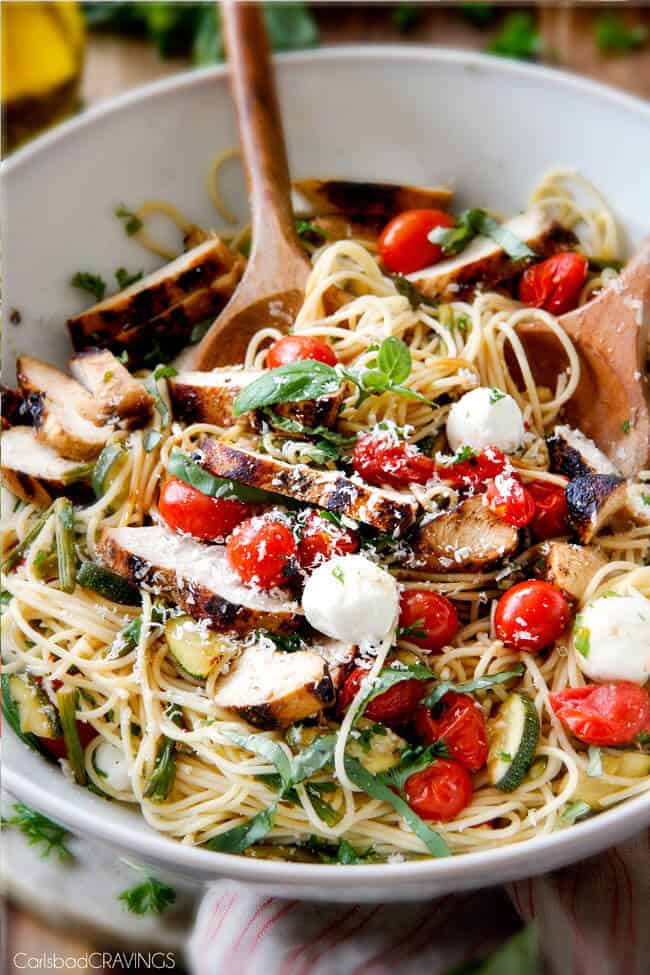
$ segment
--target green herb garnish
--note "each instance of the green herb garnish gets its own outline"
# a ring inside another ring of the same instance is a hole
[[[46,859],[53,851],[62,862],[70,862],[75,858],[66,845],[66,840],[70,835],[69,830],[21,802],[13,805],[14,815],[8,819],[8,824],[15,827],[27,838],[30,845],[42,846],[41,856]]]
[[[495,241],[511,259],[518,261],[528,260],[537,256],[531,248],[502,224],[500,224],[482,209],[464,210],[459,216],[454,227],[450,228],[437,227],[428,234],[430,242],[440,245],[445,255],[451,256],[461,252],[477,235],[485,236]]]
[[[506,682],[523,674],[525,669],[522,663],[509,670],[502,671],[493,675],[486,675],[464,682],[458,683],[444,680],[437,683],[433,691],[422,703],[429,707],[434,707],[448,691],[454,691],[458,693],[475,693]]]
[[[81,271],[74,274],[70,280],[70,284],[77,289],[85,291],[92,295],[98,303],[102,300],[106,291],[106,283],[100,276],[89,272]]]
[[[124,229],[128,236],[133,236],[141,230],[143,225],[141,219],[132,211],[123,205],[120,205],[114,212],[116,216],[124,222]]]
[[[176,894],[173,888],[153,877],[148,876],[144,881],[120,893],[117,899],[125,904],[128,911],[139,916],[150,914],[161,914],[176,901]]]
[[[115,277],[117,281],[119,289],[121,290],[125,289],[134,283],[142,279],[144,271],[137,272],[130,274],[125,268],[121,267],[115,271]]]
[[[603,13],[595,22],[595,38],[597,46],[604,54],[623,54],[643,47],[648,37],[648,28],[642,24],[629,25],[618,15],[614,13]]]
[[[591,809],[590,805],[584,801],[579,800],[567,804],[567,805],[561,815],[561,818],[564,822],[572,824],[577,820],[590,813]]]
[[[535,17],[529,12],[514,12],[506,16],[500,29],[486,48],[489,53],[500,56],[523,60],[533,60],[540,56],[543,51],[543,43],[542,38],[537,28]]]

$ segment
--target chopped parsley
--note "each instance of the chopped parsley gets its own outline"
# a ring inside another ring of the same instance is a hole
[[[176,368],[170,365],[160,365],[155,369],[154,374],[154,378],[157,380],[163,378],[170,378],[179,374]]]
[[[23,803],[17,803],[13,805],[14,815],[7,820],[8,824],[18,829],[27,839],[30,845],[42,846],[41,853],[42,858],[47,858],[54,851],[61,862],[70,862],[75,858],[65,843],[70,834],[66,828],[46,817]]]
[[[133,236],[141,230],[143,225],[142,220],[132,211],[122,204],[114,212],[115,216],[124,222],[124,230],[128,236]]]
[[[416,620],[412,623],[406,626],[398,628],[397,635],[398,638],[424,638],[427,634],[424,624],[424,619],[422,618]]]
[[[115,277],[120,290],[125,289],[134,283],[140,280],[143,276],[143,271],[135,272],[134,274],[130,274],[125,268],[121,267],[115,271]]]
[[[7,590],[2,590],[0,593],[0,607],[3,609],[7,607],[13,598],[11,593]]]
[[[624,434],[628,434],[630,431],[631,427],[631,423],[629,419],[626,419],[621,425],[621,429]]]
[[[71,285],[80,290],[85,291],[93,296],[98,303],[104,298],[106,290],[106,282],[98,275],[84,271],[79,271],[73,275],[70,281]]]
[[[118,895],[118,899],[124,903],[128,911],[139,916],[150,914],[161,914],[175,902],[176,894],[173,888],[153,877],[149,876],[142,882],[124,891]]]
[[[595,22],[595,38],[597,46],[603,53],[612,55],[626,53],[643,47],[648,37],[648,28],[641,24],[629,25],[618,15],[614,13],[603,13]]]
[[[489,402],[491,405],[495,404],[501,400],[505,399],[506,394],[497,388],[491,387],[489,390]]]
[[[314,245],[321,245],[326,241],[328,234],[309,220],[301,219],[296,219],[295,223],[295,227],[298,237]]]
[[[284,634],[273,633],[269,631],[259,631],[260,635],[272,641],[278,650],[289,653],[296,652],[302,650],[304,646],[303,638],[298,633]]]
[[[499,752],[498,755],[500,760],[507,763],[511,763],[513,759],[511,754],[507,752]]]
[[[644,505],[650,506],[650,494],[642,494],[642,500]]]
[[[537,27],[535,16],[530,12],[523,11],[511,13],[506,16],[500,29],[489,44],[487,50],[490,54],[522,60],[534,60],[543,53],[543,41]]]

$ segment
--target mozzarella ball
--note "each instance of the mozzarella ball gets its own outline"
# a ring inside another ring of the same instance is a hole
[[[130,790],[130,780],[126,758],[118,748],[109,742],[104,741],[99,744],[94,753],[93,758],[94,764],[99,773],[104,775],[107,786],[117,792],[125,792]]]
[[[315,569],[305,586],[302,602],[304,613],[309,623],[317,630],[334,639],[353,644],[369,643],[374,644],[380,643],[391,631],[396,623],[399,606],[399,591],[395,579],[386,571],[362,555],[353,554],[333,558]]]
[[[629,595],[609,595],[598,598],[586,606],[576,619],[573,634],[577,663],[584,674],[593,680],[601,682],[623,680],[643,685],[650,679],[650,601],[639,593]]]
[[[509,395],[495,388],[479,387],[466,393],[452,406],[447,418],[446,433],[451,448],[455,451],[464,446],[479,451],[490,446],[496,447],[506,453],[513,453],[523,445],[525,430],[521,409],[515,400]]]

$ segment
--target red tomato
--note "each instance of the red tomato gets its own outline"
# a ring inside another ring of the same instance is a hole
[[[269,349],[267,353],[267,367],[271,369],[301,360],[315,360],[333,366],[338,362],[337,357],[331,346],[325,342],[317,338],[309,336],[287,335],[276,341]]]
[[[233,528],[252,514],[253,509],[249,504],[236,500],[210,497],[177,478],[171,478],[165,482],[161,490],[159,500],[159,511],[164,520],[172,530],[189,534],[196,538],[204,540],[213,540],[228,536]]]
[[[67,758],[67,750],[63,736],[52,739],[48,739],[39,737],[39,743],[49,754],[58,759],[63,759]],[[96,737],[98,733],[92,725],[87,722],[77,720],[76,724],[79,737],[83,749]]]
[[[417,705],[425,692],[424,686],[421,681],[411,678],[399,682],[370,701],[364,712],[364,716],[374,721],[381,722],[394,726],[402,724],[410,719]],[[362,682],[368,673],[367,669],[357,666],[350,673],[346,679],[339,696],[339,707],[343,712],[347,709],[358,692]]]
[[[470,695],[448,691],[434,710],[422,704],[417,709],[415,715],[415,729],[428,746],[441,739],[445,742],[450,757],[459,762],[471,772],[477,772],[487,761],[488,745],[486,721],[482,710]],[[442,713],[437,717],[433,715],[442,707]]]
[[[583,255],[572,252],[562,252],[530,267],[523,273],[519,285],[519,298],[525,304],[541,308],[557,315],[570,311],[577,307],[581,291],[587,276],[588,262]]]
[[[505,455],[498,449],[494,447],[488,447],[467,460],[445,465],[439,464],[436,468],[436,472],[439,478],[445,481],[449,481],[454,487],[475,487],[504,472],[509,466],[509,462]]]
[[[226,553],[229,564],[244,582],[253,584],[263,589],[268,589],[285,584],[295,572],[295,566],[297,555],[297,546],[291,530],[280,520],[260,516],[249,519],[237,526],[228,539],[226,545]]]
[[[438,651],[451,642],[458,629],[458,618],[454,605],[442,595],[424,590],[409,589],[403,591],[400,598],[400,606],[399,627],[404,628],[410,627],[415,634],[406,634],[404,638],[427,651]]]
[[[344,528],[338,527],[316,512],[310,512],[304,525],[298,547],[298,558],[303,568],[312,569],[336,555],[343,555],[357,552],[360,546],[359,535],[355,532]]]
[[[494,622],[497,636],[506,646],[521,651],[534,652],[544,649],[558,639],[567,627],[570,617],[570,606],[559,589],[545,581],[523,581],[511,587],[499,600],[496,609]]]
[[[384,266],[393,273],[408,274],[435,263],[443,257],[442,247],[428,241],[428,234],[436,227],[452,228],[455,223],[454,218],[444,211],[432,209],[415,209],[402,212],[393,218],[383,229],[378,241],[379,253]]]
[[[370,434],[359,438],[356,443],[352,460],[355,471],[368,483],[378,485],[386,484],[399,489],[411,483],[424,484],[435,475],[435,465],[432,459],[422,454],[416,446],[402,442],[392,442],[387,438],[376,437]]]
[[[472,801],[473,785],[469,772],[458,762],[447,759],[437,759],[427,768],[410,776],[405,782],[405,790],[409,804],[415,813],[425,820],[451,821]]]
[[[566,498],[566,489],[557,485],[541,481],[535,481],[528,484],[527,488],[534,500],[536,508],[534,517],[531,523],[531,529],[536,539],[543,540],[567,534],[568,530],[568,516]]]
[[[488,509],[501,520],[517,528],[523,527],[531,523],[535,514],[535,501],[529,492],[515,476],[503,474],[489,482],[486,494]]]
[[[650,731],[650,695],[647,690],[631,682],[623,681],[612,683],[565,690],[550,694],[550,702],[554,712],[564,726],[576,737],[587,744],[599,746],[615,746],[631,744],[642,731]]]

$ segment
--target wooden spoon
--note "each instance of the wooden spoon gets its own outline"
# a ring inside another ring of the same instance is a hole
[[[237,117],[248,182],[252,222],[252,249],[246,270],[232,298],[200,343],[195,353],[193,363],[195,369],[206,370],[219,366],[243,362],[248,344],[253,335],[262,328],[271,326],[287,332],[304,300],[304,290],[310,266],[297,238],[291,200],[291,186],[280,112],[263,17],[258,5],[237,0],[226,0],[221,6],[229,64],[231,89]]]
[[[648,336],[650,327],[650,237],[617,278],[582,307],[561,316],[558,320],[575,345],[580,358],[581,372],[578,388],[564,410],[567,421],[591,438],[607,455],[618,470],[626,476],[634,475],[646,465],[650,448],[650,404],[646,366]],[[537,381],[552,388],[566,358],[555,335],[535,323],[520,325],[517,331],[525,346]]]

